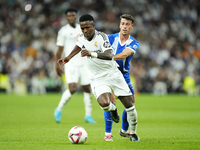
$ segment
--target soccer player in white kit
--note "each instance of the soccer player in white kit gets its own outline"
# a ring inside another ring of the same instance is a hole
[[[96,123],[92,117],[91,114],[92,110],[91,95],[90,78],[85,74],[85,70],[87,70],[85,63],[84,63],[86,58],[82,57],[80,53],[79,53],[66,65],[65,65],[64,69],[65,77],[69,87],[69,89],[65,90],[62,95],[61,99],[57,107],[54,112],[54,118],[57,123],[60,123],[61,119],[61,115],[62,113],[63,107],[73,94],[76,92],[77,88],[77,82],[78,84],[79,82],[82,87],[84,96],[85,112],[85,121],[89,123]],[[77,11],[74,9],[70,8],[65,11],[66,18],[68,22],[68,24],[64,26],[60,29],[58,33],[57,40],[58,49],[56,55],[56,60],[60,59],[64,49],[64,51],[65,57],[69,55],[73,49],[77,41],[76,38],[77,34],[81,33],[80,25],[76,23],[76,15]],[[56,70],[57,74],[61,76],[63,72],[60,68],[56,62]]]
[[[130,130],[130,141],[139,141],[139,137],[135,134],[135,130],[137,121],[137,116],[133,102],[132,94],[123,76],[119,70],[118,70],[116,62],[113,58],[112,51],[113,51],[109,42],[108,38],[106,34],[95,30],[95,26],[93,17],[88,14],[80,16],[79,20],[82,32],[79,36],[76,45],[71,53],[66,57],[58,60],[57,62],[61,67],[70,61],[77,54],[81,51],[81,57],[87,57],[87,66],[89,70],[90,74],[92,91],[98,102],[100,106],[103,110],[111,112],[111,116],[114,122],[119,123],[119,117],[116,106],[113,102],[110,101],[110,97],[112,92],[117,96],[125,107],[127,114],[127,119],[129,124]]]

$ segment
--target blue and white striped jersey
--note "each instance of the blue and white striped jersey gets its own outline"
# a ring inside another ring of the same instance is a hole
[[[113,55],[115,55],[122,52],[125,48],[129,48],[134,51],[134,53],[136,52],[139,47],[139,42],[137,41],[130,35],[128,40],[123,44],[121,44],[120,37],[119,33],[114,34],[108,35],[109,40],[111,45],[112,45],[113,51]],[[126,58],[122,60],[116,60],[116,62],[117,62],[119,66],[118,68],[123,74],[129,71],[130,67],[130,61],[133,56],[134,55],[131,55]]]

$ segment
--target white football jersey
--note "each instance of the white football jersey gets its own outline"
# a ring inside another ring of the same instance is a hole
[[[90,41],[87,40],[82,33],[79,35],[78,40],[76,44],[78,46],[82,49],[85,49],[91,52],[103,53],[103,52],[112,48],[109,41],[107,36],[105,33],[95,30],[95,34],[92,40]],[[118,70],[116,62],[112,59],[113,60],[105,60],[97,58],[89,57],[88,55],[86,63],[88,67],[90,73],[89,75],[91,79],[98,78],[113,72],[114,71]]]
[[[77,40],[76,38],[77,34],[79,34],[81,32],[80,25],[78,24],[76,24],[76,28],[71,27],[68,23],[67,25],[63,26],[59,31],[58,33],[56,45],[59,46],[63,46],[64,48],[64,53],[65,57],[69,55],[74,48],[76,44]],[[79,66],[84,64],[85,58],[83,57],[81,57],[81,53],[79,53],[71,59],[68,63],[68,64],[76,66]]]

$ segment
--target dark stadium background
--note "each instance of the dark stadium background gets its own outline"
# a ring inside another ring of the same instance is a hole
[[[119,32],[119,16],[124,13],[129,13],[135,17],[135,25],[132,31],[131,35],[140,42],[140,46],[132,61],[132,65],[130,72],[136,92],[141,93],[154,93],[154,84],[159,83],[166,86],[167,93],[179,93],[198,94],[200,87],[200,4],[198,0],[138,0],[80,0],[33,0],[29,1],[19,0],[1,0],[0,4],[0,86],[1,92],[13,92],[17,94],[23,94],[27,93],[42,94],[46,92],[58,92],[67,86],[63,84],[61,77],[56,76],[55,67],[55,62],[54,55],[57,49],[56,42],[57,33],[60,28],[67,23],[65,19],[64,12],[69,6],[78,9],[78,17],[82,14],[88,13],[94,16],[97,29],[103,31],[108,34]],[[30,3],[32,7],[30,11],[25,11],[25,6]],[[189,77],[189,83],[185,83],[187,77]],[[183,89],[188,86],[190,91]]]

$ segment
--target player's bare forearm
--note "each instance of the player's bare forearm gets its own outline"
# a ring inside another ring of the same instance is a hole
[[[56,54],[56,60],[60,59],[63,51],[63,46],[59,46]]]
[[[63,46],[59,46],[57,51],[55,57],[56,62],[55,67],[57,73],[60,77],[62,75],[63,71],[59,66],[57,62],[58,59],[60,59],[63,51]]]
[[[82,57],[87,56],[95,57],[101,59],[108,60],[112,60],[112,56],[113,58],[112,54],[112,50],[110,49],[111,50],[107,50],[103,53],[101,53],[91,52],[85,49],[81,51],[81,55]]]
[[[112,60],[113,56],[112,53],[112,49],[108,49],[110,50],[107,50],[103,53],[98,53],[98,57],[96,58],[107,60]]]
[[[61,68],[63,66],[68,62],[69,62],[71,58],[72,58],[81,51],[81,48],[76,45],[72,51],[68,56],[58,60],[57,62]]]
[[[80,52],[81,50],[81,48],[76,45],[75,45],[74,49],[72,51],[67,57],[70,59]]]
[[[118,54],[113,56],[114,60],[119,60],[127,58],[129,56],[134,54],[134,51],[128,48],[125,48],[122,52]]]

